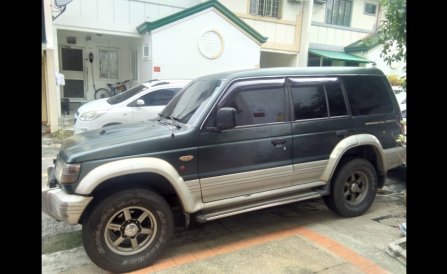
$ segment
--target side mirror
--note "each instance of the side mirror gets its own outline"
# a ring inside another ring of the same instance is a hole
[[[218,110],[216,118],[216,125],[219,130],[223,130],[233,128],[236,126],[235,118],[236,116],[236,110],[233,108],[227,107],[225,107]]]
[[[142,99],[138,99],[136,102],[136,106],[144,106],[145,104],[144,100]]]

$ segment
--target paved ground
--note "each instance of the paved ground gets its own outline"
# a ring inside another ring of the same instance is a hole
[[[403,192],[406,188],[406,168],[399,168],[389,173],[385,188],[379,192],[375,201],[367,213],[357,218],[341,218],[330,211],[319,199],[243,214],[209,222],[200,227],[189,229],[177,228],[169,246],[159,260],[152,266],[134,273],[315,273],[406,273],[405,261],[402,263],[385,253],[389,243],[402,237],[397,226],[406,220]],[[93,264],[86,255],[81,244],[80,233],[80,226],[69,226],[56,222],[42,213],[42,273],[107,273]],[[46,181],[44,170],[58,150],[59,146],[51,143],[51,139],[44,137],[42,145],[42,181]]]

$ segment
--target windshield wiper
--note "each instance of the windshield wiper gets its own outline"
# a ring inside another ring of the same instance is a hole
[[[173,121],[174,128],[175,127],[179,129],[182,127],[176,123],[179,122],[181,123],[179,118],[172,116],[168,117]]]
[[[170,117],[164,114],[160,113],[158,113],[159,117],[158,120],[159,122],[161,118],[169,119]]]

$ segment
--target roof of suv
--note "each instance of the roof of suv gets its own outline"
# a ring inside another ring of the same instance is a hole
[[[279,67],[277,68],[266,68],[260,69],[242,70],[226,72],[208,75],[199,78],[202,79],[213,79],[211,80],[227,79],[229,80],[239,78],[247,78],[269,76],[288,76],[292,75],[299,76],[313,76],[317,75],[322,76],[345,75],[369,75],[384,76],[383,72],[376,68],[350,67]]]

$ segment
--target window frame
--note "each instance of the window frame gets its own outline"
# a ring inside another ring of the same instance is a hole
[[[119,79],[119,64],[120,54],[119,49],[115,48],[99,48],[98,51],[98,70],[99,78],[102,79]],[[113,53],[111,52],[116,53],[116,77],[111,77],[114,76],[110,71],[111,66],[109,65],[110,61],[110,53]],[[108,63],[104,66],[107,70],[107,76],[102,76],[102,73],[103,65],[101,62],[101,52],[105,52],[107,56],[106,58]]]
[[[257,78],[245,79],[238,79],[228,84],[221,96],[217,101],[202,124],[201,132],[213,131],[215,127],[215,121],[216,115],[218,110],[223,107],[230,97],[241,88],[249,87],[268,88],[284,88],[284,121],[271,123],[255,124],[237,126],[232,129],[239,129],[251,127],[259,127],[271,125],[273,124],[290,123],[290,105],[288,92],[285,84],[286,80],[285,77],[274,78],[263,78],[255,79]]]
[[[342,26],[347,27],[351,27],[354,1],[352,0],[327,0],[325,14],[325,23],[331,25]],[[346,6],[343,10],[343,15],[342,24],[338,23],[339,19],[338,18],[338,13],[335,22],[334,22],[333,18],[335,14],[334,13],[334,7],[335,3],[337,3],[337,14],[340,8],[342,2],[345,7],[347,2],[351,3],[350,4],[349,15],[348,24],[343,24],[346,20],[345,14],[346,10]]]
[[[378,11],[377,6],[379,6],[375,3],[367,2],[364,3],[363,14],[372,16],[376,16],[377,14],[377,9]],[[371,5],[374,6],[374,13],[370,13],[366,11],[366,9],[367,5]]]
[[[248,12],[250,15],[257,16],[268,17],[272,18],[281,19],[282,17],[282,9],[283,3],[282,5],[283,0],[250,0],[248,3]],[[277,8],[278,8],[276,16],[275,16],[274,12],[275,2],[277,3]],[[268,12],[265,7],[270,7]],[[260,10],[261,5],[263,9],[264,10]],[[261,4],[262,1],[262,5]]]
[[[297,122],[317,120],[330,119],[337,119],[341,117],[347,117],[351,116],[350,108],[349,103],[345,89],[344,84],[340,77],[336,76],[330,76],[326,77],[289,77],[287,80],[287,89],[289,100],[290,121]],[[314,86],[319,84],[323,89],[323,93],[325,98],[327,115],[326,117],[313,118],[303,119],[296,119],[295,115],[295,111],[294,100],[291,89],[294,87],[303,86]],[[346,114],[344,115],[331,116],[330,111],[330,106],[326,86],[330,84],[335,84],[339,86],[341,91],[346,110]]]

